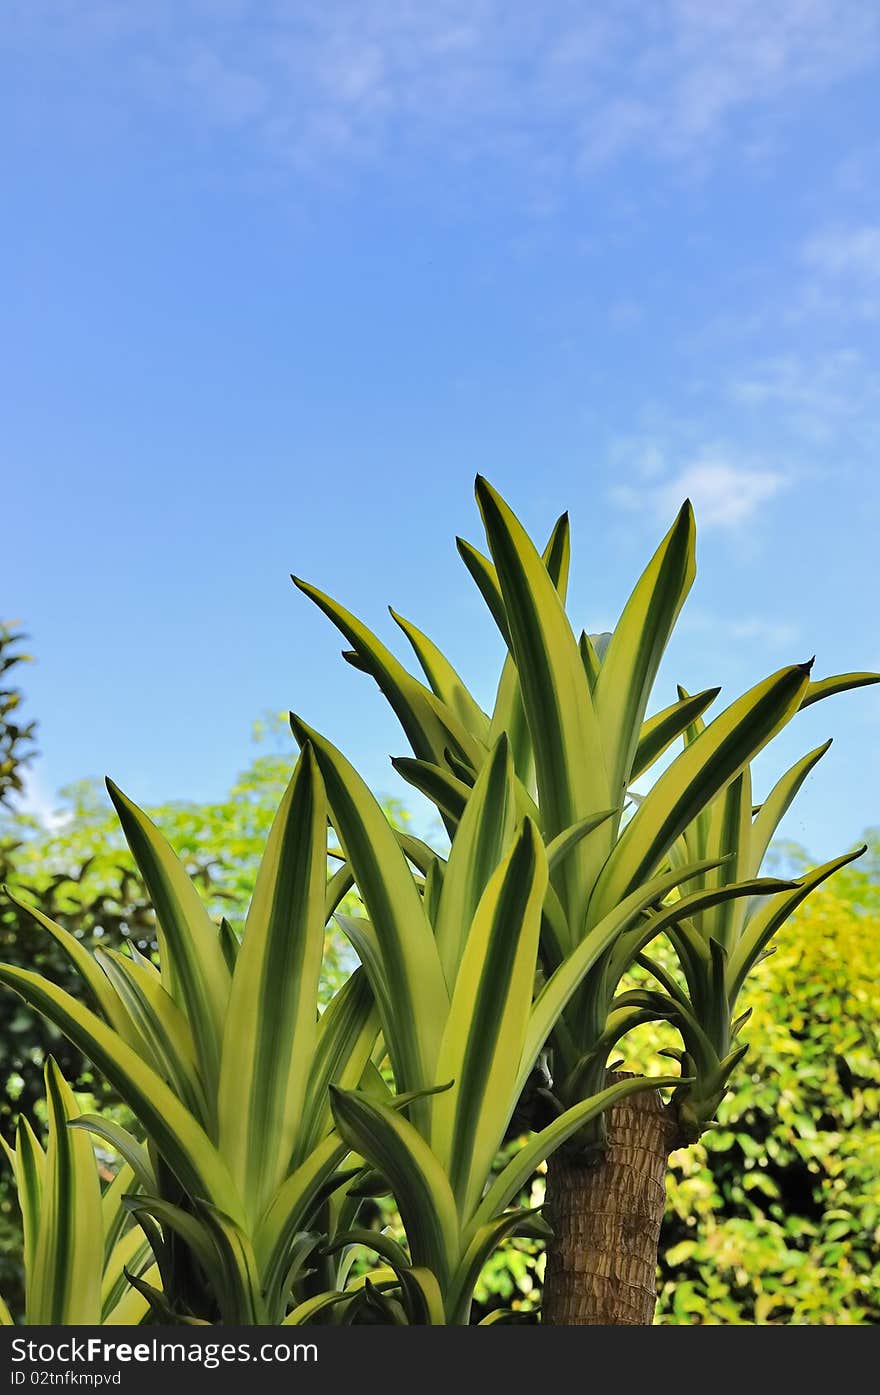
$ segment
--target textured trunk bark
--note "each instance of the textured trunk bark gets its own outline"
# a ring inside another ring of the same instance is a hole
[[[555,1233],[548,1243],[544,1289],[543,1322],[548,1325],[651,1325],[654,1316],[659,1233],[666,1203],[665,1180],[669,1153],[675,1145],[675,1126],[658,1092],[646,1091],[621,1102],[607,1117],[607,1149],[595,1165],[586,1165],[560,1150],[548,1163],[545,1214]]]

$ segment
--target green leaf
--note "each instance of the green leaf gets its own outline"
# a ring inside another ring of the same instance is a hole
[[[331,1255],[348,1246],[359,1246],[370,1249],[385,1260],[391,1268],[399,1277],[402,1272],[410,1268],[410,1260],[401,1246],[386,1232],[360,1228],[356,1228],[334,1236],[331,1242],[326,1245],[324,1251],[327,1255]]]
[[[515,771],[526,790],[534,787],[534,759],[531,735],[528,728],[516,665],[511,651],[507,653],[497,691],[487,743],[492,748],[502,732],[506,732],[510,742]],[[567,589],[571,550],[569,520],[566,512],[557,520],[542,558],[552,581],[564,604]],[[509,634],[505,625],[502,633]]]
[[[196,1201],[197,1214],[212,1237],[219,1262],[219,1271],[215,1265],[211,1272],[219,1289],[227,1294],[228,1322],[249,1326],[266,1324],[271,1318],[281,1316],[268,1313],[264,1302],[255,1254],[249,1236],[240,1225],[217,1208],[203,1201]]]
[[[549,842],[546,847],[548,866],[551,872],[562,862],[571,850],[586,836],[620,811],[608,808],[579,821],[570,828],[564,830]]]
[[[267,1296],[282,1283],[289,1270],[291,1248],[298,1233],[307,1229],[315,1211],[325,1197],[338,1186],[337,1170],[350,1148],[335,1130],[318,1142],[293,1173],[283,1182],[257,1226],[254,1237],[254,1248]]]
[[[446,1166],[460,1214],[467,1215],[475,1208],[519,1095],[516,1082],[525,1031],[529,1019],[538,949],[542,905],[547,883],[546,859],[538,830],[526,820],[516,842],[494,872],[478,904],[464,950],[438,1060],[438,1078],[454,1080],[453,1090],[438,1096],[433,1103],[430,1140],[435,1153]]]
[[[407,757],[392,758],[391,764],[398,774],[435,804],[453,831],[462,816],[471,791],[467,784],[438,765]]]
[[[408,859],[423,875],[427,875],[430,868],[438,859],[438,854],[424,841],[397,829],[397,840]]]
[[[448,706],[469,733],[484,746],[488,742],[489,719],[472,696],[460,676],[434,643],[414,625],[389,607],[390,613],[409,641],[436,697]]]
[[[148,1239],[153,1235],[153,1222],[159,1222],[164,1231],[170,1230],[179,1237],[206,1274],[211,1275],[216,1298],[226,1321],[236,1320],[224,1282],[217,1282],[221,1272],[218,1266],[218,1257],[213,1239],[203,1219],[162,1197],[138,1194],[125,1200],[130,1213],[143,1227]]]
[[[451,1285],[448,1305],[451,1322],[467,1323],[474,1289],[488,1260],[501,1243],[511,1235],[518,1233],[527,1218],[536,1228],[531,1232],[540,1238],[549,1239],[553,1233],[551,1227],[534,1211],[520,1208],[500,1215],[480,1225],[474,1233],[460,1262]]]
[[[147,1148],[136,1140],[133,1135],[111,1118],[104,1116],[81,1114],[70,1123],[69,1128],[86,1130],[100,1138],[121,1156],[145,1192],[152,1193],[158,1190],[158,1184]]]
[[[137,962],[115,950],[96,950],[96,958],[116,991],[121,1009],[127,1017],[129,1030],[124,1033],[126,1040],[167,1081],[190,1110],[206,1129],[213,1129],[213,1118],[199,1073],[194,1040],[187,1020],[158,977],[140,966]]]
[[[163,980],[190,1023],[199,1053],[201,1067],[209,1094],[217,1087],[223,1027],[228,1005],[230,977],[219,936],[194,886],[165,838],[146,815],[124,795],[110,779],[106,784],[132,853],[156,912]]]
[[[191,1194],[211,1199],[234,1215],[240,1204],[226,1166],[205,1132],[164,1081],[110,1027],[71,996],[33,972],[0,963],[0,981],[10,987],[64,1033],[106,1077],[128,1105],[179,1181]]]
[[[458,1255],[459,1231],[455,1202],[442,1164],[415,1128],[397,1113],[356,1093],[331,1087],[334,1118],[341,1133],[349,1145],[389,1179],[395,1195],[406,1232],[413,1264],[431,1269],[443,1286]]]
[[[562,602],[542,560],[518,520],[497,493],[478,476],[476,492],[505,605],[512,647],[533,744],[543,832],[548,841],[597,809],[611,805],[599,727],[581,657]],[[562,868],[560,894],[569,919],[585,910],[593,875],[583,849]]]
[[[752,825],[748,874],[757,875],[771,840],[781,821],[808,775],[833,743],[830,739],[809,753],[788,770],[775,785],[763,803]]]
[[[646,708],[663,653],[695,575],[695,527],[691,501],[686,501],[633,591],[612,634],[596,680],[594,701],[606,757],[611,798],[602,803],[621,802],[631,777]]]
[[[417,1325],[446,1326],[446,1317],[442,1294],[436,1277],[431,1270],[422,1266],[411,1266],[401,1272],[401,1285],[410,1324]]]
[[[394,1005],[394,1021],[383,1020],[383,1028],[399,1088],[420,1088],[434,1083],[433,1072],[442,1027],[448,1008],[448,995],[436,943],[406,859],[380,806],[356,771],[332,745],[292,715],[291,720],[297,739],[311,741],[325,782],[335,826],[379,942],[384,973]]]
[[[16,1147],[12,1157],[12,1162],[17,1194],[23,1225],[23,1264],[26,1277],[34,1272],[38,1236],[40,1232],[40,1221],[46,1164],[44,1151],[27,1119],[21,1114],[18,1121],[16,1132]]]
[[[359,967],[334,996],[319,1020],[298,1146],[294,1153],[293,1165],[298,1166],[310,1150],[332,1127],[329,1091],[331,1082],[350,1090],[359,1084],[379,1035],[379,1023],[373,995],[363,969]]]
[[[87,1135],[71,1131],[66,1125],[79,1111],[76,1099],[51,1057],[46,1062],[45,1079],[49,1126],[39,1227],[32,1271],[27,1276],[27,1313],[29,1325],[98,1324],[101,1317],[101,1276],[103,1264],[103,1231],[99,1177],[92,1144]]]
[[[869,672],[853,672],[832,676],[825,679],[812,681],[808,686],[800,707],[803,709],[824,698],[835,694],[880,682],[880,674]]]
[[[541,1050],[562,1013],[590,970],[607,950],[642,917],[644,912],[676,886],[707,866],[715,865],[707,862],[669,870],[629,894],[580,940],[543,986],[534,1001],[519,1067],[518,1090],[522,1089]],[[614,991],[617,982],[611,974],[610,992]],[[634,945],[628,953],[628,959],[636,952],[638,945]]]
[[[327,841],[327,806],[322,779],[311,747],[306,743],[273,823],[257,878],[233,979],[224,1037],[219,1099],[220,1147],[252,1220],[260,1214],[287,1173],[300,1129],[317,1035],[316,1007],[324,941]]]
[[[445,746],[452,744],[465,754],[479,761],[479,746],[450,708],[446,710],[430,690],[413,677],[370,630],[351,613],[316,588],[294,576],[294,584],[328,616],[354,647],[363,668],[373,677],[397,716],[417,757],[439,763]]]
[[[712,688],[696,694],[683,698],[646,720],[642,726],[629,780],[634,781],[658,759],[675,739],[681,735],[711,704],[720,693],[721,688]]]
[[[221,917],[219,924],[219,936],[221,947],[227,967],[231,976],[234,972],[240,947],[240,941],[234,929],[226,917]]]
[[[101,1324],[105,1323],[108,1317],[118,1306],[130,1290],[126,1269],[139,1274],[152,1266],[152,1252],[149,1243],[136,1228],[130,1228],[122,1234],[105,1262],[101,1286]],[[139,1305],[142,1311],[146,1310],[146,1301]]]
[[[119,1009],[115,994],[105,975],[91,954],[82,943],[43,913],[40,909],[21,900],[4,886],[2,890],[15,905],[49,933],[68,958],[88,989],[94,1004],[110,1024],[118,1028]]]
[[[508,648],[512,653],[512,644],[505,605],[499,584],[496,569],[491,561],[464,539],[457,537],[456,543],[459,554],[477,586]]]
[[[752,832],[752,791],[750,770],[748,764],[713,803],[710,816],[707,852],[710,857],[718,858],[720,865],[705,876],[705,887],[730,885],[744,880],[750,873],[750,848]],[[709,913],[700,916],[699,927],[705,938],[713,938],[728,951],[737,938],[746,910],[746,902],[738,898],[724,900]]]
[[[460,819],[447,864],[434,932],[447,984],[452,992],[476,908],[492,875],[512,843],[516,820],[515,798],[509,742],[503,733],[480,773]]]
[[[590,919],[594,922],[654,870],[673,843],[706,806],[729,784],[797,710],[808,680],[809,665],[797,665],[783,669],[760,683],[728,707],[694,739],[659,778],[623,832],[600,875],[590,906]]]
[[[138,1183],[133,1169],[127,1162],[122,1161],[111,1183],[102,1193],[102,1212],[104,1232],[104,1253],[106,1265],[114,1248],[128,1224],[128,1213],[122,1202],[123,1196],[136,1190]]]
[[[773,937],[785,922],[813,890],[835,872],[865,853],[868,847],[864,844],[859,847],[817,867],[799,877],[797,886],[772,897],[750,917],[742,937],[730,957],[727,969],[728,997],[731,1005],[735,1002],[747,975]]]

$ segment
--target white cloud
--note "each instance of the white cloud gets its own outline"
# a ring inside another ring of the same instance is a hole
[[[802,250],[802,257],[805,263],[825,275],[834,278],[850,278],[873,283],[880,282],[880,224],[868,224],[857,226],[828,228],[807,240]]]
[[[805,447],[833,442],[848,455],[866,447],[874,451],[880,436],[880,376],[875,365],[851,344],[822,353],[781,355],[752,361],[746,371],[733,377],[728,386],[729,395],[737,405],[795,434]]]
[[[224,63],[213,52],[199,51],[187,63],[184,74],[185,81],[201,103],[208,117],[222,125],[237,126],[252,121],[265,109],[269,98],[266,87],[259,79],[246,72],[242,72]]]
[[[775,620],[762,616],[747,616],[733,620],[703,611],[687,610],[679,623],[683,630],[721,634],[732,639],[758,643],[772,649],[788,648],[797,641],[800,632],[798,626],[784,621]]]
[[[404,0],[282,0],[259,10],[238,0],[159,0],[135,7],[118,0],[14,0],[4,26],[7,41],[25,54],[73,50],[78,83],[92,58],[87,80],[124,88],[130,101],[137,92],[187,107],[194,120],[256,126],[267,149],[301,162],[358,157],[405,146],[433,147],[441,139],[457,160],[488,153],[541,164],[552,149],[558,177],[630,154],[706,163],[724,136],[734,136],[745,157],[767,147],[767,119],[796,115],[801,95],[823,89],[874,62],[880,50],[880,10],[859,0],[727,0],[722,6],[701,0],[612,0],[600,7],[562,0],[552,6],[512,5],[501,0],[436,0],[430,5]]]
[[[38,768],[31,766],[25,771],[21,796],[15,801],[15,808],[22,813],[36,818],[45,829],[56,830],[62,827],[68,822],[70,815],[60,808],[57,796],[51,792]]]
[[[799,259],[806,272],[785,316],[794,323],[819,317],[829,320],[862,322],[880,319],[880,223],[837,223],[818,230],[804,241],[799,250]]]
[[[648,512],[670,522],[685,499],[690,498],[694,508],[698,527],[709,528],[735,529],[748,522],[762,506],[786,488],[789,479],[781,472],[763,469],[740,468],[712,455],[705,455],[663,480],[636,488],[628,485],[618,486],[611,491],[611,497],[618,505],[632,511]]]

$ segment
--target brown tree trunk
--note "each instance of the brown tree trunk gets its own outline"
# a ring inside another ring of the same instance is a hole
[[[548,1163],[545,1214],[555,1233],[548,1243],[544,1287],[543,1322],[548,1325],[651,1325],[654,1316],[659,1233],[666,1203],[665,1181],[669,1151],[675,1146],[676,1131],[670,1114],[657,1091],[645,1091],[622,1101],[607,1116],[607,1148],[597,1163],[588,1166],[561,1149]]]

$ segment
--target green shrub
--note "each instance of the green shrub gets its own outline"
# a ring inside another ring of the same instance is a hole
[[[751,1049],[736,1090],[719,1111],[721,1126],[698,1146],[672,1155],[669,1179],[669,1205],[661,1247],[658,1321],[666,1323],[874,1323],[880,1320],[880,1064],[880,983],[875,972],[879,916],[829,890],[818,894],[779,938],[777,953],[758,972],[747,996],[755,1011],[746,1032]],[[876,907],[876,883],[867,904]]]

